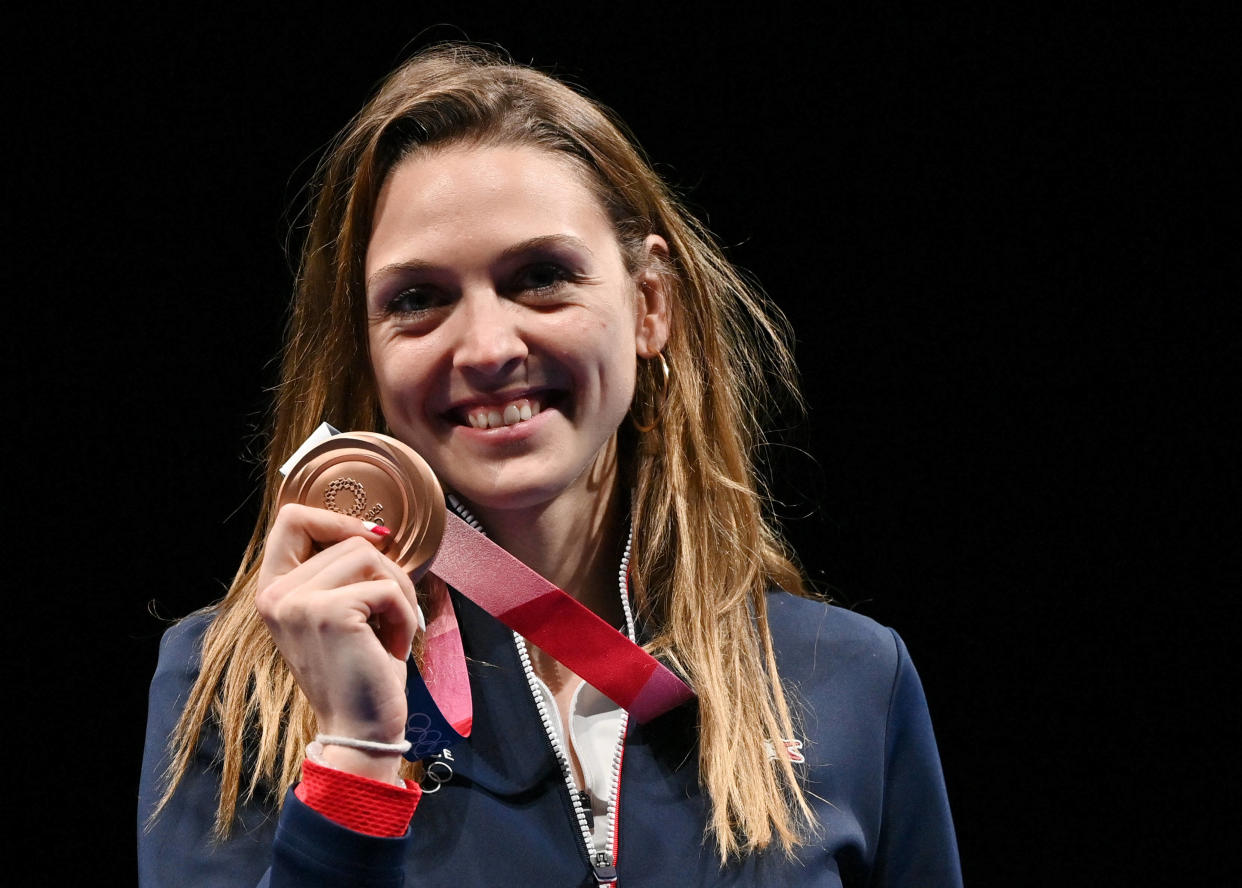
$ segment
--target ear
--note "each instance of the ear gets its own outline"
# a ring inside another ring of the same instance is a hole
[[[669,257],[668,245],[661,236],[653,234],[646,237],[643,267],[635,276],[637,289],[636,300],[636,351],[640,358],[654,358],[666,344],[669,334],[669,289],[666,276],[659,270],[667,265]]]

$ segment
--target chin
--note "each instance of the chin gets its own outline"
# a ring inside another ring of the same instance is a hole
[[[524,511],[541,508],[556,499],[560,491],[548,489],[544,487],[492,488],[484,490],[468,485],[459,485],[451,488],[452,493],[481,518],[486,514],[500,512]]]
[[[541,459],[534,464],[521,465],[521,460],[499,467],[491,477],[468,474],[441,478],[448,488],[482,518],[484,514],[496,512],[540,511],[563,497],[568,496],[581,508],[584,500],[592,500],[605,493],[604,486],[611,490],[611,485],[596,486],[591,480],[594,461],[589,461],[585,467],[549,464]]]

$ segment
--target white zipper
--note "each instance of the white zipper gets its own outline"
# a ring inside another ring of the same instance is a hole
[[[628,712],[623,712],[618,741],[614,750],[610,785],[612,789],[607,808],[606,837],[605,846],[611,859],[612,881],[616,882],[616,866],[618,857],[617,836],[617,818],[622,761],[625,747],[624,741],[628,726]],[[599,870],[596,874],[599,880]]]
[[[625,738],[628,725],[628,713],[623,710],[621,724],[612,760],[610,796],[605,809],[605,852],[595,850],[593,833],[573,779],[569,758],[559,739],[559,733],[550,719],[560,715],[549,713],[523,637],[514,631],[513,636],[518,655],[546,735],[561,771],[571,804],[573,816],[578,825],[587,859],[599,884],[616,884],[617,838],[616,815]],[[628,571],[632,542],[632,528],[631,524],[618,574],[618,584],[628,637],[634,639],[635,631],[628,593]],[[455,511],[475,530],[485,533],[479,522],[457,498],[451,494],[447,497]]]
[[[613,754],[610,784],[611,791],[606,810],[606,840],[605,845],[611,858],[612,879],[616,882],[616,867],[618,856],[618,807],[622,763],[628,726],[629,712],[623,710],[617,742]],[[628,581],[629,565],[632,547],[633,526],[631,521],[627,536],[626,544],[618,571],[618,587],[626,625],[627,636],[633,641],[636,637],[634,622],[629,599]]]
[[[595,872],[597,880],[602,884],[615,880],[615,871],[612,879],[601,878],[601,863],[597,858],[592,833],[585,810],[573,780],[570,763],[558,739],[551,719],[557,716],[548,712],[542,694],[535,683],[537,679],[523,638],[515,632],[514,638],[520,660],[546,735],[561,771],[571,804],[573,816],[577,823],[588,861]],[[612,803],[611,799],[606,816],[611,819]]]

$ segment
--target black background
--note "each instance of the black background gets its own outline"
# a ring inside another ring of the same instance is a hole
[[[1221,22],[993,9],[785,12],[777,4],[739,18],[712,6],[460,9],[424,2],[378,16],[357,10],[177,19],[139,11],[26,20],[9,32],[21,60],[7,100],[11,210],[8,240],[10,573],[8,761],[42,872],[132,878],[135,798],[148,683],[164,623],[222,595],[256,514],[252,436],[262,428],[291,278],[291,226],[319,151],[389,69],[416,48],[441,39],[485,40],[580,84],[617,111],[739,264],[755,274],[794,323],[810,413],[771,451],[781,515],[814,583],[839,601],[900,630],[921,669],[938,733],[968,883],[982,885],[1197,882],[1225,865],[1226,819],[1212,814],[1236,769],[1217,759],[1233,726],[1217,683],[1233,635],[1222,601],[1239,580],[1227,526],[1238,484],[1237,454],[1225,437],[1237,404],[1227,362],[1237,286],[1235,156],[1217,133],[1237,111],[1220,90],[1230,43]]]

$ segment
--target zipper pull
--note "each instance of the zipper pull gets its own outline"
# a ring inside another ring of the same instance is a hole
[[[611,861],[610,856],[604,852],[598,852],[594,855],[593,864],[594,874],[597,881],[600,885],[613,884],[617,882],[617,872]]]

